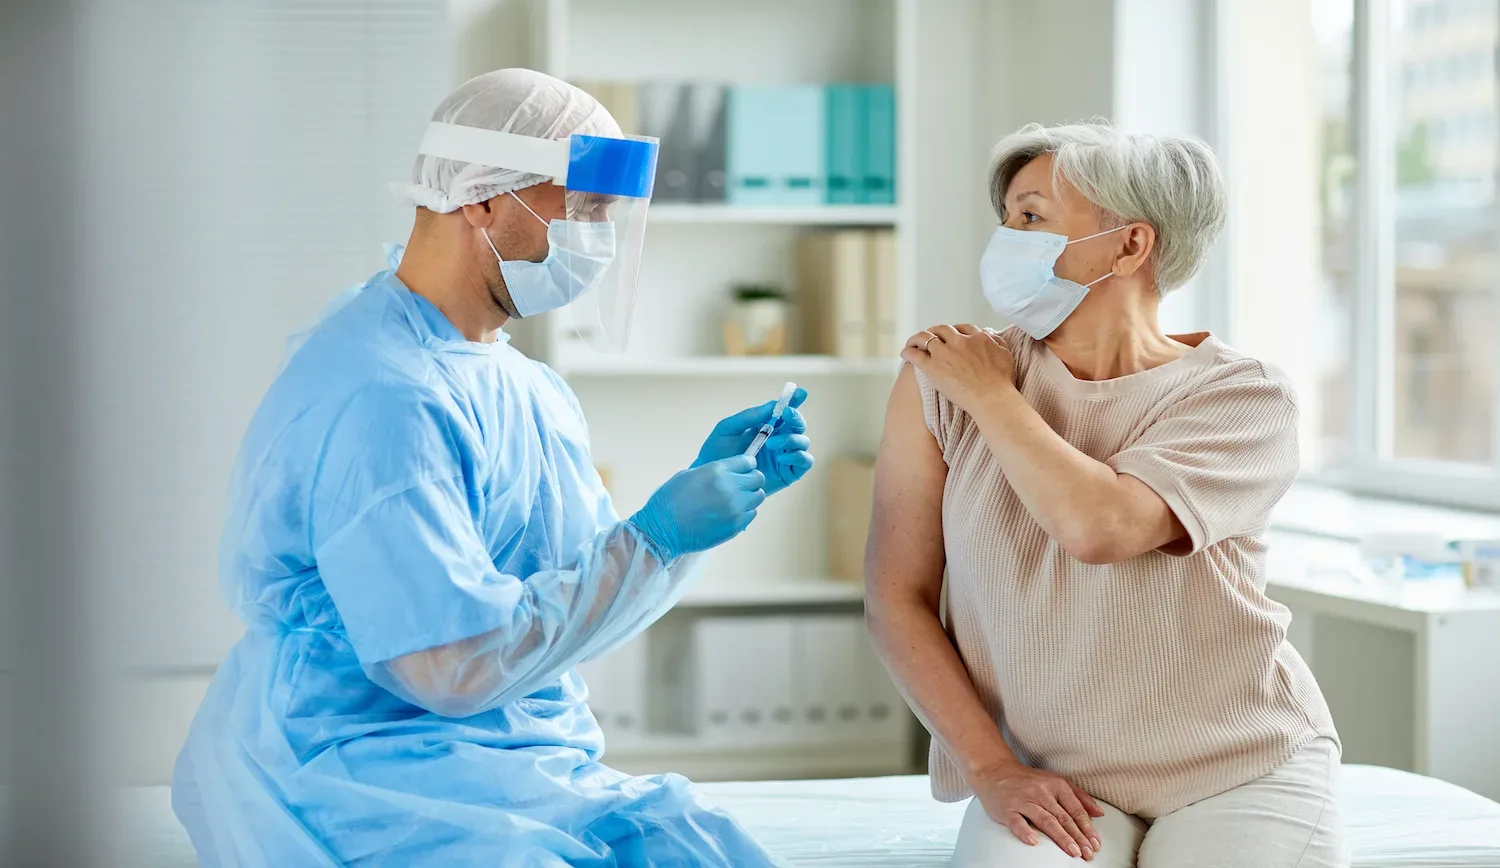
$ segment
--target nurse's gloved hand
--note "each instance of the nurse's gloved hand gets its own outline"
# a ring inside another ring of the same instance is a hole
[[[755,519],[757,507],[766,499],[766,479],[749,457],[740,455],[701,464],[677,473],[654,493],[643,508],[628,520],[653,544],[660,555],[668,561],[690,553],[703,551],[727,541],[742,532]]]
[[[798,387],[773,433],[756,456],[757,467],[766,477],[765,491],[769,495],[784,489],[804,476],[814,464],[805,419],[797,409],[807,398],[806,390]],[[775,403],[771,402],[744,410],[719,422],[701,448],[694,467],[713,461],[742,454],[751,443],[760,427],[770,419]]]

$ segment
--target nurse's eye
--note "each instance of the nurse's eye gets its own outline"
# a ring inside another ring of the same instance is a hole
[[[1037,214],[1027,211],[1023,211],[1021,216],[1023,224],[1029,224],[1037,222],[1041,219]]]

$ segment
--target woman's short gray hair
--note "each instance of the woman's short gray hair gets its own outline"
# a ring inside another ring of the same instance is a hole
[[[1104,122],[1046,127],[1033,123],[999,141],[991,159],[991,194],[993,206],[1002,221],[1006,220],[1005,195],[1013,178],[1027,163],[1044,154],[1054,154],[1053,179],[1065,181],[1100,210],[1108,228],[1142,221],[1157,230],[1153,263],[1158,292],[1163,294],[1184,284],[1197,272],[1226,222],[1227,204],[1221,171],[1213,150],[1197,139],[1124,133]]]

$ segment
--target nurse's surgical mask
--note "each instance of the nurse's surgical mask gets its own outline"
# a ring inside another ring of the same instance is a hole
[[[1019,230],[1001,226],[997,228],[981,258],[980,279],[983,293],[995,311],[1039,341],[1052,333],[1081,303],[1092,286],[1111,276],[1113,272],[1107,272],[1087,284],[1081,284],[1056,276],[1053,268],[1066,246],[1097,238],[1127,228],[1129,224],[1077,239],[1069,239],[1064,235],[1049,232]]]
[[[485,231],[479,230],[496,257],[509,294],[519,316],[524,318],[562,308],[597,286],[615,258],[614,222],[609,221],[589,222],[543,219],[512,192],[512,197],[547,228],[549,252],[542,262],[503,259]]]

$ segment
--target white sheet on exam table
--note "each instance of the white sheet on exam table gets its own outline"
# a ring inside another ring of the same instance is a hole
[[[706,798],[731,812],[776,854],[796,866],[937,868],[947,864],[965,805],[942,805],[929,798],[925,777],[896,777],[860,780],[703,784]],[[1495,868],[1500,865],[1500,805],[1445,782],[1397,771],[1360,766],[1344,767],[1345,815],[1355,868]],[[122,807],[128,868],[191,868],[197,864],[186,836],[171,813],[166,787],[127,790]]]

